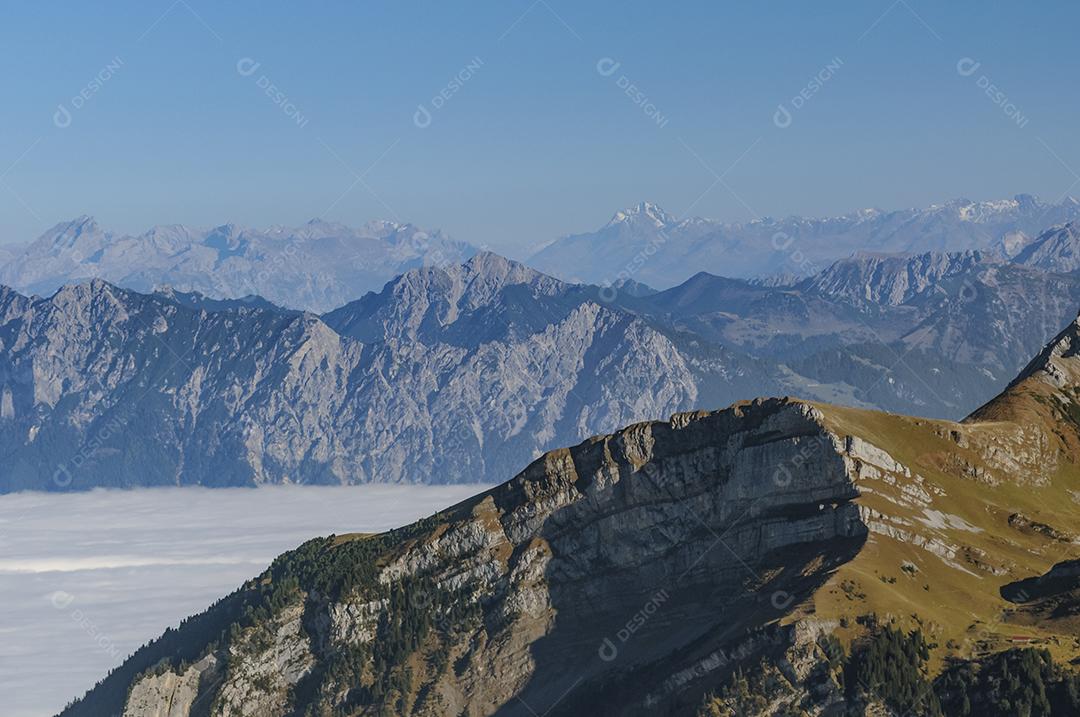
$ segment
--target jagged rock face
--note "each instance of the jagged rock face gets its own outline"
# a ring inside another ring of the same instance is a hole
[[[229,648],[228,668],[220,684],[215,686],[214,712],[222,717],[261,717],[265,715],[286,713],[290,700],[290,691],[313,670],[315,660],[311,649],[310,638],[304,631],[301,621],[304,611],[304,606],[293,604],[273,616],[271,622],[261,631],[250,631]]]
[[[437,231],[427,232],[409,224],[377,221],[356,229],[315,219],[300,228],[272,227],[264,231],[228,224],[205,231],[180,225],[155,227],[138,236],[117,235],[102,229],[92,218],[84,216],[56,226],[0,264],[0,283],[27,292],[49,294],[68,283],[97,277],[142,292],[167,285],[181,291],[194,291],[216,298],[234,298],[254,294],[288,308],[323,311],[335,308],[367,291],[376,290],[401,273],[419,265],[461,262],[477,252],[467,243],[454,240]]]
[[[596,303],[579,290],[495,256],[482,254],[461,267],[410,271],[384,289],[321,319],[252,300],[216,301],[177,292],[143,295],[98,282],[67,287],[48,299],[27,298],[5,288],[0,297],[0,490],[175,484],[254,485],[263,483],[436,482],[490,482],[516,471],[547,449],[628,423],[707,402],[732,400],[745,384],[772,386],[767,372],[719,351],[706,357],[674,346],[671,339],[628,312]]]
[[[204,691],[218,675],[220,668],[217,658],[212,655],[206,657],[179,673],[170,671],[148,676],[133,686],[124,706],[123,717],[186,717],[193,715],[201,687]]]

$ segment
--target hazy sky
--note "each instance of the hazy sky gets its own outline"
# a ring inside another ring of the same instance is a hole
[[[185,488],[73,493],[24,493],[0,496],[0,597],[6,613],[0,632],[0,685],[4,685],[4,717],[43,717],[57,713],[70,699],[82,694],[133,651],[180,620],[197,613],[259,573],[278,555],[310,538],[333,533],[383,531],[433,513],[482,490],[481,486],[433,486],[265,487],[257,490]]]
[[[911,207],[955,197],[994,198],[1030,191],[1056,202],[1079,177],[1075,35],[1080,6],[1073,2],[1011,3],[868,0],[829,3],[512,0],[469,2],[210,3],[205,0],[80,3],[43,1],[5,4],[0,30],[6,89],[0,108],[0,239],[26,241],[58,221],[88,212],[109,228],[135,232],[155,223],[295,225],[315,216],[352,223],[385,216],[446,229],[457,237],[507,252],[604,223],[615,209],[650,198],[674,213],[740,220],[759,214],[833,214],[864,206]]]

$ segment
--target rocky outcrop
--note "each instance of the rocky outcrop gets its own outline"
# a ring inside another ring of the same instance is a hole
[[[1034,379],[1051,386],[1059,392],[1063,389],[1070,391],[1080,385],[1080,363],[1076,360],[1080,352],[1080,316],[1046,345],[1042,351],[1032,360],[1009,386],[1013,388],[1030,379]]]
[[[1007,600],[1014,603],[1026,603],[1063,593],[1080,591],[1080,560],[1071,560],[1055,564],[1049,571],[1044,574],[1011,583],[1001,588],[1001,594]]]
[[[159,674],[149,674],[133,684],[124,707],[123,717],[188,717],[193,714],[201,689],[205,691],[211,689],[212,681],[218,677],[220,667],[218,659],[213,655],[208,655],[200,661],[189,666],[181,672],[168,670]]]
[[[302,605],[292,604],[272,616],[271,620],[248,629],[234,640],[228,650],[227,673],[216,694],[214,713],[226,717],[256,717],[285,712],[290,702],[290,690],[313,670],[315,660],[302,624],[304,609]]]

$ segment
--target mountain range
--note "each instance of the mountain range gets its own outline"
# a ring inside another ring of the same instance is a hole
[[[279,227],[260,230],[228,224],[204,230],[180,225],[157,226],[137,236],[116,234],[102,229],[93,218],[84,216],[56,225],[5,261],[0,257],[0,283],[27,293],[50,294],[65,284],[95,278],[144,292],[168,286],[180,291],[196,292],[215,298],[235,298],[253,294],[290,308],[323,311],[335,308],[371,290],[377,290],[394,277],[416,266],[461,262],[477,252],[466,242],[455,241],[438,230],[428,232],[409,224],[377,220],[357,229],[316,219],[298,228]]]
[[[855,255],[797,283],[769,285],[700,273],[678,287],[643,297],[617,295],[615,301],[657,322],[672,325],[703,339],[783,365],[790,393],[848,404],[946,418],[961,418],[1000,389],[1038,347],[1080,307],[1080,277],[1013,263],[991,253],[973,251],[943,254],[897,255]]]
[[[865,209],[838,217],[822,218],[789,217],[785,219],[763,218],[741,224],[694,217],[680,220],[649,201],[615,213],[611,220],[597,231],[567,236],[545,246],[526,260],[533,267],[564,279],[607,286],[625,278],[663,289],[686,281],[688,267],[727,277],[746,278],[780,275],[806,276],[819,272],[835,261],[858,251],[889,253],[953,252],[973,250],[992,251],[1011,259],[1047,228],[1080,219],[1080,203],[1069,196],[1057,204],[1045,203],[1030,195],[1017,195],[1014,199],[976,202],[962,198],[926,208],[895,210]]]
[[[61,716],[330,715],[773,715],[1072,715],[1080,712],[1080,640],[1076,639],[1080,606],[1080,326],[1078,319],[1048,343],[998,396],[958,423],[782,398],[739,402],[724,410],[679,413],[545,453],[508,482],[419,522],[387,533],[334,535],[307,542],[207,610],[140,649]]]
[[[525,259],[526,264],[565,281],[604,286],[669,288],[686,281],[694,270],[732,278],[755,278],[771,283],[791,282],[819,272],[858,251],[882,253],[942,253],[978,250],[1053,271],[1070,271],[1080,265],[1079,253],[1060,256],[1063,249],[1053,242],[1031,247],[1046,229],[1080,219],[1080,203],[1069,197],[1054,205],[1029,195],[1018,195],[1012,199],[974,202],[962,198],[926,208],[895,210],[864,209],[840,217],[765,219],[736,224],[698,217],[678,219],[648,201],[617,212],[602,229],[560,238]],[[96,277],[143,293],[166,287],[220,299],[257,295],[283,307],[322,313],[344,305],[413,268],[460,263],[480,250],[443,232],[390,221],[374,221],[358,228],[315,219],[300,227],[249,228],[231,224],[205,229],[176,225],[158,225],[136,236],[103,230],[92,218],[84,216],[53,226],[30,244],[0,246],[0,283],[26,294],[49,295],[64,285]],[[1058,237],[1065,246],[1075,245],[1075,236]]]
[[[197,484],[218,486],[271,483],[481,482],[517,469],[548,448],[625,423],[704,403],[726,402],[772,382],[750,359],[713,345],[683,345],[630,312],[592,300],[589,288],[569,285],[492,254],[481,253],[461,265],[410,270],[383,289],[322,316],[282,309],[260,299],[222,301],[174,291],[143,294],[98,280],[67,286],[46,299],[0,288],[0,491]]]
[[[1048,272],[982,252],[851,257],[794,284],[771,284],[700,274],[662,293],[624,283],[620,288],[570,284],[484,251],[462,264],[412,269],[377,291],[320,316],[280,307],[260,297],[216,299],[168,288],[148,295],[98,280],[67,286],[45,299],[0,287],[0,492],[170,485],[237,486],[269,483],[492,482],[519,469],[544,451],[631,423],[701,406],[719,406],[747,396],[780,394],[942,418],[960,418],[994,395],[1080,303],[1080,275]]]

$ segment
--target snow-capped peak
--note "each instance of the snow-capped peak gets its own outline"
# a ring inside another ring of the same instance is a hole
[[[674,217],[655,204],[643,201],[633,207],[617,211],[609,222],[608,226],[632,222],[648,222],[659,228],[677,222]]]

